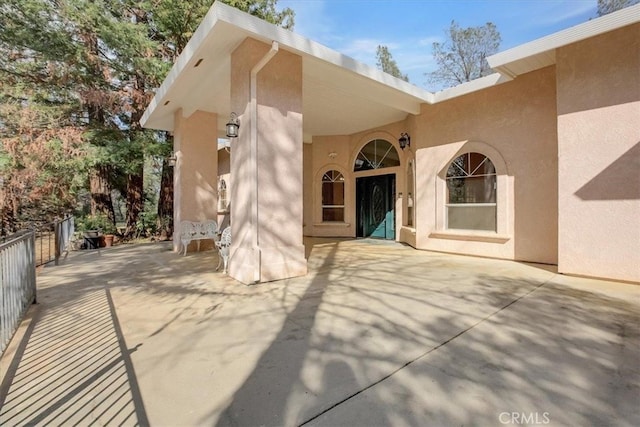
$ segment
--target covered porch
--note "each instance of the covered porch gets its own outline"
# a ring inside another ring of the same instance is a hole
[[[516,416],[557,425],[639,425],[640,419],[637,403],[640,391],[637,362],[640,357],[640,289],[633,285],[562,276],[547,266],[418,251],[397,243],[374,240],[313,239],[304,241],[310,274],[265,285],[245,286],[214,270],[218,255],[212,250],[182,256],[173,252],[170,243],[131,245],[73,253],[60,267],[47,267],[39,277],[39,300],[3,358],[0,419],[5,426],[33,424],[189,425],[498,425]]]

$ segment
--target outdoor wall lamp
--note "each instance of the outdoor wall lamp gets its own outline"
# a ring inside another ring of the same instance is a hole
[[[406,133],[401,133],[401,135],[398,141],[401,149],[403,150],[406,148],[404,147],[410,146],[410,136]]]
[[[170,157],[167,158],[168,164],[169,166],[173,167],[175,166],[177,162],[177,158],[175,152],[172,152]]]
[[[231,115],[230,120],[226,125],[226,136],[229,138],[237,138],[238,136],[238,131],[240,126],[239,121],[235,112],[232,112]]]

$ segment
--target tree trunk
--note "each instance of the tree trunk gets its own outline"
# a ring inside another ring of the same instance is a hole
[[[143,164],[141,161],[136,169],[137,169],[136,173],[131,173],[127,175],[126,208],[126,226],[125,237],[130,238],[134,237],[136,233],[139,217],[144,208],[143,187],[144,180],[143,177]]]
[[[3,192],[2,197],[3,201],[1,209],[1,228],[0,235],[5,236],[17,232],[17,220],[19,208],[19,201],[9,192]]]
[[[105,214],[111,221],[115,223],[115,215],[111,195],[110,172],[111,172],[110,167],[106,165],[100,165],[90,172],[91,211],[91,215],[101,214]]]
[[[166,239],[171,238],[173,233],[173,166],[170,166],[168,160],[164,159],[162,167],[162,171],[157,213],[158,219],[158,227],[161,232],[161,238]]]

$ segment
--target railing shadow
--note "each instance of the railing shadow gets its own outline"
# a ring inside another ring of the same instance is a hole
[[[127,350],[109,288],[104,288],[76,295],[66,301],[61,301],[54,306],[41,306],[23,338],[0,389],[0,419],[3,426],[43,425],[87,425],[96,423],[102,425],[149,425],[130,355],[138,347]]]

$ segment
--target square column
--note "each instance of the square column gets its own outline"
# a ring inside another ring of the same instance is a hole
[[[180,222],[184,220],[196,221],[217,220],[217,202],[218,198],[217,189],[218,161],[217,126],[217,114],[200,111],[196,111],[188,117],[184,117],[182,108],[175,113],[174,140],[174,152],[177,159],[174,171],[174,231],[173,250],[178,252],[180,243],[179,234]],[[192,242],[195,248],[196,242]]]
[[[239,137],[232,142],[231,169],[231,204],[232,244],[229,267],[230,276],[246,284],[270,281],[305,275],[307,270],[303,240],[303,145],[302,122],[302,60],[299,56],[252,39],[247,39],[232,53],[231,68],[231,109],[239,115],[240,123]]]

